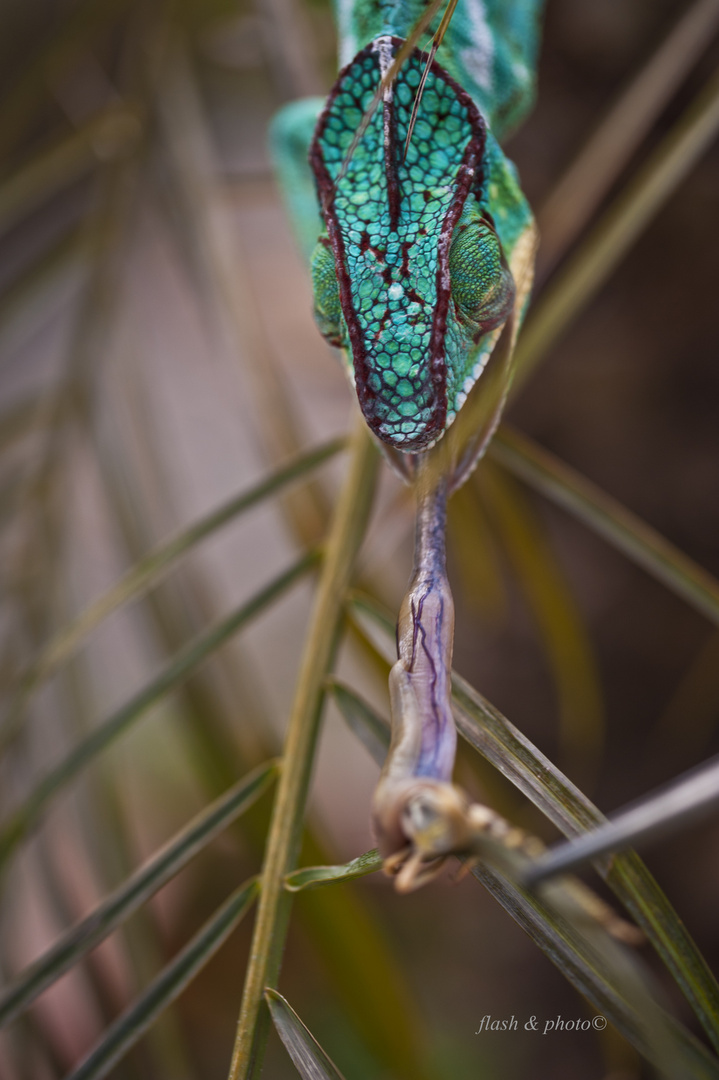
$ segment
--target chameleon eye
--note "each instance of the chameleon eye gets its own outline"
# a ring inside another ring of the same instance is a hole
[[[333,253],[326,237],[321,237],[314,250],[311,262],[311,271],[315,301],[314,313],[316,321],[323,336],[334,346],[341,347],[343,343],[342,316],[338,283]]]
[[[462,321],[470,324],[475,337],[479,337],[502,324],[510,314],[514,301],[514,281],[504,259],[500,242],[491,224],[484,219],[460,228],[452,241],[449,254],[449,262],[451,293]]]

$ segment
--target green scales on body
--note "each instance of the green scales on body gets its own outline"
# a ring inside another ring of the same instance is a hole
[[[364,416],[376,435],[397,449],[413,453],[430,447],[449,427],[488,360],[500,329],[514,308],[513,256],[533,231],[532,216],[512,166],[501,151],[490,125],[501,135],[522,117],[532,100],[537,4],[460,2],[440,50],[428,73],[411,139],[406,143],[410,117],[427,56],[415,49],[386,93],[347,161],[347,154],[381,78],[426,5],[416,2],[337,5],[342,55],[358,53],[343,69],[317,121],[318,101],[301,102],[285,108],[274,124],[274,146],[287,199],[305,248],[316,241],[311,260],[317,322],[326,339],[343,350]],[[318,222],[317,197],[323,207],[324,222]],[[308,151],[315,182],[307,166]]]

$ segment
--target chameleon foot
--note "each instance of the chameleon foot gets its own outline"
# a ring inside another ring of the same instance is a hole
[[[487,806],[471,802],[466,793],[452,784],[427,778],[414,778],[398,783],[380,785],[374,805],[374,825],[381,851],[391,847],[384,863],[384,872],[396,877],[396,889],[402,892],[412,891],[436,877],[451,854],[477,859],[490,844],[505,852],[521,848],[526,855],[537,855],[542,848],[541,842],[513,827]],[[398,842],[403,846],[391,851]]]
[[[526,860],[536,858],[546,850],[542,841],[514,826],[486,805],[472,802],[462,790],[449,783],[425,779],[415,779],[394,786],[394,791],[380,790],[380,799],[375,801],[375,829],[380,840],[402,835],[403,845],[385,857],[383,870],[394,878],[396,891],[403,893],[414,891],[437,877],[452,854],[465,860],[454,881],[459,882],[483,859],[516,877],[526,865]],[[601,926],[615,939],[632,946],[643,944],[644,936],[638,928],[621,917],[584,883],[573,877],[566,877],[562,883],[563,892],[582,914]]]

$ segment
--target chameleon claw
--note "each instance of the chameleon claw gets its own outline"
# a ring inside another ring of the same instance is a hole
[[[451,879],[453,884],[458,885],[468,877],[480,861],[478,855],[473,855],[464,858],[458,869]]]
[[[395,887],[396,891],[403,894],[414,891],[435,878],[441,871],[446,861],[446,857],[442,856],[427,860],[409,844],[386,859],[383,866],[383,870],[387,875],[395,878]]]

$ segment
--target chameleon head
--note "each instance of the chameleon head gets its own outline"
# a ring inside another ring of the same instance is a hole
[[[319,120],[310,153],[327,230],[316,246],[312,265],[316,318],[326,339],[345,350],[362,410],[370,427],[382,439],[401,451],[418,452],[431,446],[449,426],[487,359],[482,340],[505,322],[514,306],[514,284],[490,210],[483,164],[487,136],[483,120],[470,96],[435,62],[430,65],[412,136],[405,148],[414,101],[427,57],[415,49],[357,140],[356,134],[379,82],[401,40],[381,37],[359,53],[340,74]]]

